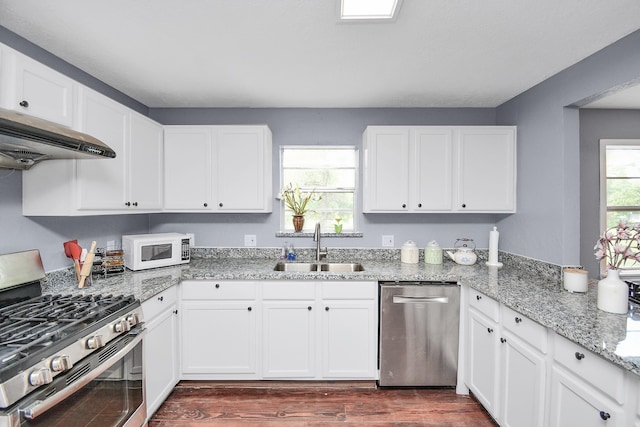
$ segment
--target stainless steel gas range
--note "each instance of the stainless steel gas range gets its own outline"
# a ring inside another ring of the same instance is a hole
[[[39,252],[35,250],[0,256],[0,427],[37,426],[142,426],[146,419],[146,406],[144,398],[145,380],[142,353],[142,344],[145,333],[140,302],[132,296],[92,295],[41,295],[41,281],[45,276]]]

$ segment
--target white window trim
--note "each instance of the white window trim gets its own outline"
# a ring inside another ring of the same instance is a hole
[[[600,139],[600,149],[599,153],[600,167],[600,231],[599,235],[601,236],[607,228],[607,212],[606,175],[606,150],[607,146],[622,146],[626,145],[635,146],[640,146],[640,139]],[[620,277],[630,277],[628,276],[640,277],[640,269],[624,269],[620,271]],[[606,273],[606,264],[604,259],[600,261],[600,272],[602,278]]]
[[[341,234],[345,237],[361,236],[362,232],[359,232],[359,217],[358,212],[360,212],[359,199],[360,165],[360,151],[358,147],[354,145],[284,145],[279,147],[279,183],[278,194],[288,183],[283,182],[283,151],[286,149],[342,149],[355,151],[355,160],[354,171],[355,175],[354,190],[353,225],[353,230],[334,235],[337,237]],[[278,200],[280,206],[279,225],[281,229],[280,234],[286,235],[294,232],[284,231],[284,226],[285,208],[283,200]],[[323,230],[321,235],[328,234],[332,234],[334,230]],[[293,233],[297,235],[303,236],[309,233]]]

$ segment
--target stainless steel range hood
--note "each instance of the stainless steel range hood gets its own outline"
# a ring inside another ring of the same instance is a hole
[[[28,170],[40,161],[52,159],[77,159],[116,158],[116,153],[106,144],[91,136],[52,122],[10,110],[0,108],[0,168]]]

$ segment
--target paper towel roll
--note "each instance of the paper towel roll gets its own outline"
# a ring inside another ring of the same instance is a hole
[[[501,267],[502,263],[498,262],[498,248],[499,232],[497,231],[497,227],[493,227],[493,230],[490,231],[489,242],[489,253],[487,265],[490,266],[494,266]]]

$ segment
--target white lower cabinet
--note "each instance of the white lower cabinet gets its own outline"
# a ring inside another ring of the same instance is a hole
[[[569,425],[584,426],[623,426],[627,425],[625,410],[622,405],[626,403],[633,404],[627,398],[625,391],[625,374],[623,370],[602,358],[588,351],[579,345],[554,334],[554,358],[551,382],[551,394],[548,426],[565,426]]]
[[[147,331],[144,342],[145,385],[147,408],[147,415],[149,419],[170,393],[178,381],[178,299],[178,289],[176,285],[142,303],[142,308]]]
[[[258,379],[257,358],[257,320],[259,316],[259,305],[256,299],[256,284],[251,282],[201,281],[191,281],[182,283],[181,352],[182,379]]]
[[[377,282],[265,281],[202,281],[183,281],[182,288],[181,331],[181,371],[183,379],[210,379],[241,380],[258,379],[309,380],[332,379],[336,380],[377,379]]]
[[[521,427],[545,427],[545,412],[547,332],[546,328],[511,310],[492,299],[471,289],[469,301],[467,351],[468,355],[466,384],[483,406],[502,426]]]

